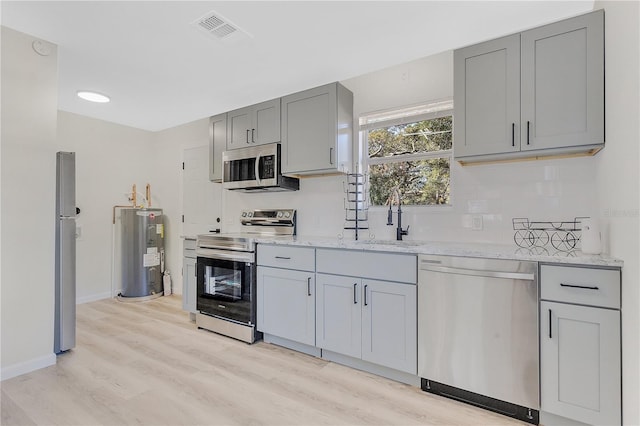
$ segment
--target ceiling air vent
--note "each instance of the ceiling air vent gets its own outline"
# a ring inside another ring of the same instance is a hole
[[[236,25],[215,11],[211,11],[195,21],[192,24],[201,31],[216,39],[223,40],[229,40],[250,37],[250,34],[242,30]]]

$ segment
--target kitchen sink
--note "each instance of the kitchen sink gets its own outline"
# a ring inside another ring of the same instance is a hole
[[[403,247],[410,247],[421,246],[427,244],[426,242],[422,241],[410,241],[401,240],[403,241],[393,240],[382,240],[375,239],[371,240],[359,240],[356,244],[377,245],[389,245]]]

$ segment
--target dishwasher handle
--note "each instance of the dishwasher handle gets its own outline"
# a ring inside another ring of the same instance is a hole
[[[432,262],[423,262],[420,266],[420,270],[442,273],[448,274],[461,275],[475,276],[491,278],[513,279],[534,281],[535,277],[533,273],[508,272],[504,271],[481,270],[461,268],[442,266],[437,266],[430,263]]]

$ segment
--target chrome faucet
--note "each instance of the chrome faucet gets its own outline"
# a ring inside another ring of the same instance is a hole
[[[387,222],[388,227],[393,225],[393,217],[392,206],[395,198],[398,207],[397,212],[398,221],[396,231],[396,238],[398,241],[402,241],[402,236],[408,235],[409,225],[406,229],[402,229],[402,210],[401,205],[402,203],[400,193],[397,186],[393,188],[393,189],[391,194],[388,199],[389,206]]]

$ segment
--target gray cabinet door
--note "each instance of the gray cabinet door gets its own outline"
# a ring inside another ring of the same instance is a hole
[[[360,278],[338,276],[323,274],[316,274],[316,346],[320,348],[361,359],[361,322],[362,284]]]
[[[229,150],[248,146],[279,142],[281,139],[281,121],[280,98],[232,111],[227,114],[227,138],[226,149]]]
[[[599,424],[608,425],[621,424],[621,360],[620,337],[620,312],[616,310],[542,301],[540,305],[541,313],[540,347],[541,353],[541,409],[547,412],[590,424]]]
[[[254,105],[253,117],[253,121],[250,134],[250,142],[255,145],[280,142],[281,138],[281,111],[280,98]]]
[[[332,84],[290,95],[282,98],[283,163],[282,167],[283,173],[291,173],[336,168],[336,140],[337,122],[336,99],[336,84]]]
[[[362,280],[363,288],[362,315],[362,359],[368,361],[412,374],[417,374],[417,312],[416,285],[402,284],[371,280]]]
[[[221,182],[222,180],[223,167],[222,160],[222,152],[226,149],[227,135],[227,113],[216,116],[210,118],[209,139],[209,159],[210,163],[209,168],[209,179],[214,182]]]
[[[522,75],[522,105],[521,130],[522,150],[555,148],[604,143],[604,16],[602,10],[528,31],[521,33]]]
[[[227,124],[228,122],[226,149],[228,150],[235,149],[247,146],[250,146],[250,141],[252,121],[253,106],[252,106],[236,110],[227,113]]]
[[[194,258],[183,257],[183,310],[187,311],[191,313],[196,313],[196,295],[197,291],[196,286],[196,259]]]
[[[257,330],[308,345],[315,345],[315,273],[259,266],[257,270]]]
[[[520,35],[516,34],[454,51],[454,106],[455,110],[454,131],[454,156],[461,157],[520,151]]]

